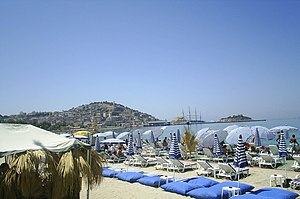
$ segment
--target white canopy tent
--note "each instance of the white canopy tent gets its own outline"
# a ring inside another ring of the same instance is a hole
[[[36,127],[32,125],[24,124],[0,124],[0,157],[18,153],[23,152],[29,150],[46,150],[54,152],[62,152],[67,151],[74,148],[83,147],[87,148],[91,146],[73,138],[66,138],[40,128]]]

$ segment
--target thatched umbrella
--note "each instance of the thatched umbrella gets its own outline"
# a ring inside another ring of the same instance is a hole
[[[79,194],[81,190],[82,177],[85,177],[87,183],[91,185],[100,184],[102,177],[102,157],[95,151],[92,152],[92,159],[91,164],[88,164],[86,154],[86,149],[76,149],[60,154],[56,154],[41,150],[37,151],[28,151],[24,153],[15,155],[9,169],[1,180],[0,187],[1,198],[70,198],[79,198]]]

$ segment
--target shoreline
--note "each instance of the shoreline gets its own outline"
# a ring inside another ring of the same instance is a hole
[[[203,124],[220,124],[225,123],[223,124],[230,123],[234,123],[251,122],[259,122],[268,121],[265,119],[259,119],[255,120],[247,120],[231,121],[224,121],[226,122],[220,121],[196,121],[184,122],[180,123],[172,124],[169,122],[164,123],[166,124],[150,125],[145,125],[142,127],[150,127],[165,126],[182,125],[186,125]]]

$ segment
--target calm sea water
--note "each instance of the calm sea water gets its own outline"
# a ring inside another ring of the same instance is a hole
[[[299,129],[300,129],[300,118],[295,118],[297,119],[280,119],[255,122],[246,122],[228,123],[224,123],[202,124],[198,124],[190,125],[189,127],[192,132],[195,133],[201,129],[204,128],[208,127],[214,130],[221,130],[228,126],[236,124],[236,125],[241,126],[263,126],[269,128],[269,129],[278,126],[286,125],[295,127]],[[167,126],[167,127],[164,131],[163,135],[160,136],[159,139],[163,139],[165,137],[170,137],[170,133],[176,132],[178,128],[182,134],[184,131],[184,128],[188,126],[186,125],[170,125],[172,126]],[[277,144],[276,139],[276,138],[273,140],[262,140],[262,144],[265,145],[273,144]],[[300,144],[300,130],[296,130],[298,131],[291,131],[290,130],[289,135],[295,134],[298,141]],[[138,131],[142,133],[149,129],[153,130],[161,128],[162,127],[146,127],[138,129],[140,130]],[[143,137],[146,138],[145,134]]]

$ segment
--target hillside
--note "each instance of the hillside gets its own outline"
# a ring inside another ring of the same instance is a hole
[[[117,128],[115,127],[125,128],[135,126],[139,126],[145,124],[150,121],[158,120],[154,116],[144,113],[138,111],[127,107],[123,105],[112,102],[96,102],[88,104],[83,105],[64,111],[58,112],[41,112],[21,113],[17,115],[4,116],[0,117],[0,123],[27,123],[35,125],[48,130],[67,131],[73,131],[79,129],[87,129],[93,131],[98,131],[102,128]]]
[[[252,119],[252,118],[245,116],[244,117],[241,113],[241,115],[235,115],[224,118],[222,118],[221,117],[220,122],[236,122],[247,121],[251,121]]]

